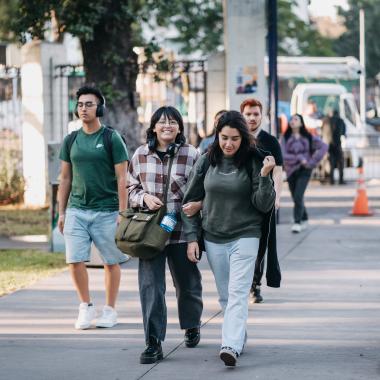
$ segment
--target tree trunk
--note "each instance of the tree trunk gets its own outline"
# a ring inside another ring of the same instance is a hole
[[[136,80],[138,72],[137,57],[133,50],[133,43],[134,37],[132,29],[133,19],[125,16],[120,8],[122,2],[112,1],[107,11],[102,17],[94,28],[94,37],[91,41],[81,40],[87,83],[94,85],[101,89],[106,99],[106,111],[104,122],[115,128],[125,137],[130,154],[142,143],[142,127],[138,121],[135,102]]]

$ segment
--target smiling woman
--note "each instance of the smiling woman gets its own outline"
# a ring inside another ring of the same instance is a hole
[[[200,319],[203,307],[202,296],[201,276],[196,263],[190,262],[186,256],[187,246],[180,216],[183,196],[190,171],[199,156],[198,151],[192,146],[185,143],[184,128],[182,117],[178,110],[170,106],[162,107],[155,111],[151,118],[150,126],[147,131],[147,144],[138,148],[132,158],[129,168],[129,174],[128,179],[129,203],[132,208],[145,208],[154,212],[161,209],[166,214],[159,225],[171,234],[163,251],[149,260],[140,258],[138,272],[140,297],[143,311],[146,348],[140,356],[140,364],[151,364],[163,358],[161,343],[165,338],[167,321],[165,298],[165,268],[167,260],[177,292],[180,327],[185,330],[185,343],[187,347],[195,347],[200,341]]]

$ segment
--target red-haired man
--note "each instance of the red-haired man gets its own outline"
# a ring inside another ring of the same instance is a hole
[[[280,201],[282,186],[282,169],[283,161],[280,144],[276,138],[261,128],[262,120],[262,105],[260,101],[251,97],[242,102],[240,106],[240,111],[246,119],[250,132],[256,137],[258,146],[267,155],[269,154],[275,158],[276,165],[272,174],[276,195],[275,208],[277,211],[280,205]],[[268,260],[275,263],[274,268],[276,268],[275,277],[278,276],[278,283],[270,284],[267,282],[269,286],[279,287],[280,273],[277,256],[276,239],[276,230],[275,211],[271,218],[269,231],[267,231],[269,238],[266,246],[260,245],[255,267],[255,271],[251,291],[251,295],[255,304],[264,301],[260,291],[261,280],[263,275],[264,265],[264,258],[266,247],[268,250]]]

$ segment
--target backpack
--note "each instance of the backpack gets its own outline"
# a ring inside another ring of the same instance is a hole
[[[103,141],[105,149],[110,158],[110,159],[113,163],[112,146],[112,135],[115,130],[113,127],[109,126],[106,125],[104,129],[103,136]],[[78,134],[78,130],[75,130],[69,134],[67,146],[68,153],[72,152],[71,151],[72,146]],[[125,136],[120,135],[125,145],[126,145],[126,141],[124,137]]]

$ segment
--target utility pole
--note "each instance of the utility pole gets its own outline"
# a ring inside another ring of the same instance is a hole
[[[360,9],[359,14],[360,36],[360,63],[362,70],[360,77],[360,117],[362,122],[365,123],[366,115],[366,77],[365,54],[365,13],[363,9]]]
[[[278,37],[277,34],[277,0],[267,0],[267,22],[268,26],[267,45],[269,65],[269,105],[270,131],[274,136],[279,137],[280,131],[278,120],[278,87],[277,64]]]

